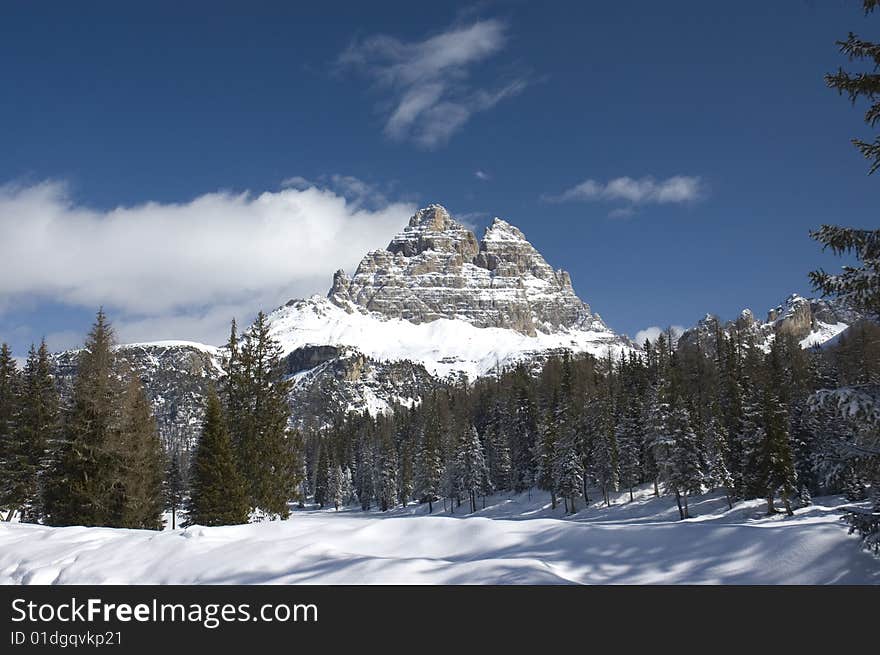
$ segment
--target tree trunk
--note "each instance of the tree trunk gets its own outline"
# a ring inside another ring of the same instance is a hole
[[[776,513],[776,510],[774,505],[773,492],[769,492],[767,498],[767,515],[772,515]]]
[[[653,481],[654,491],[654,495],[655,497],[659,497],[659,489],[658,480],[656,476]]]
[[[430,515],[433,511],[432,500],[430,495],[428,498],[429,509],[429,513]]]
[[[630,502],[632,502],[634,501],[633,488],[631,487],[629,488]]]
[[[557,505],[557,501],[556,496],[554,491],[551,491],[551,508],[555,510]]]
[[[572,495],[571,502],[571,514],[575,514],[577,512],[576,503],[576,497]]]
[[[730,492],[725,487],[725,494],[729,510],[732,510],[732,501]]]
[[[688,501],[688,496],[686,492],[684,495],[684,518],[688,519],[689,518],[690,518],[689,512]]]
[[[582,477],[583,494],[585,500],[585,504],[588,505],[590,501],[587,491],[587,476],[585,472]]]
[[[569,513],[568,504],[568,497],[563,496],[564,506],[564,513],[567,514]]]
[[[784,489],[781,494],[786,513],[789,517],[794,515],[791,505],[788,493]]]
[[[176,530],[176,511],[174,507],[172,507],[172,530]]]
[[[685,518],[683,509],[681,501],[681,497],[679,492],[677,488],[675,490],[675,496],[679,511],[681,521]]]
[[[12,508],[9,512],[5,520],[7,522],[11,522],[15,514],[16,509]]]

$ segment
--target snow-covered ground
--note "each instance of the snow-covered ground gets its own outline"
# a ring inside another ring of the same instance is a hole
[[[254,584],[258,583],[393,584],[558,584],[562,583],[673,584],[880,584],[880,560],[860,550],[839,519],[840,497],[818,498],[812,506],[798,510],[795,517],[764,517],[762,501],[739,503],[729,512],[723,497],[716,493],[692,499],[690,521],[677,521],[677,511],[671,498],[652,498],[649,489],[640,489],[633,504],[621,493],[609,509],[594,503],[571,518],[562,518],[562,509],[550,510],[545,493],[488,499],[486,508],[465,518],[463,506],[450,516],[440,504],[430,517],[425,506],[412,506],[385,513],[305,509],[296,511],[289,521],[157,532],[95,528],[51,528],[12,523],[0,525],[0,582],[32,584]]]

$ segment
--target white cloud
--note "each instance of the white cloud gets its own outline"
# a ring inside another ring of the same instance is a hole
[[[401,141],[408,140],[428,149],[442,145],[476,113],[490,109],[502,100],[520,93],[528,83],[522,78],[514,79],[493,89],[476,88],[470,80],[471,68],[501,51],[507,43],[506,26],[501,20],[489,19],[462,26],[456,26],[421,41],[407,42],[385,35],[375,35],[353,43],[340,55],[338,62],[341,67],[358,69],[376,81],[377,85],[390,93],[386,108],[387,114],[384,130],[387,137]]]
[[[556,195],[545,195],[544,199],[551,202],[591,201],[616,202],[623,202],[628,205],[622,210],[612,210],[612,216],[620,217],[631,215],[638,205],[683,203],[701,200],[706,194],[705,186],[700,177],[677,175],[661,181],[649,176],[636,179],[626,176],[613,179],[605,183],[589,179]]]
[[[491,179],[490,175],[487,173],[481,170],[477,170],[474,174],[476,178],[482,181],[487,181]]]
[[[259,194],[220,192],[203,195],[184,203],[151,203],[102,211],[74,203],[63,183],[50,182],[29,186],[0,186],[0,230],[4,243],[0,266],[0,308],[12,309],[19,302],[43,299],[93,309],[105,305],[124,340],[175,338],[217,342],[233,315],[245,320],[258,309],[270,309],[290,298],[327,290],[336,267],[353,268],[367,250],[382,247],[405,223],[416,207],[394,201],[372,209],[365,208],[363,197],[378,202],[370,187],[353,178],[340,176],[333,183],[347,193],[313,185]]]
[[[666,330],[657,326],[651,326],[637,332],[633,341],[639,345],[643,345],[646,340],[655,343],[658,339]],[[678,325],[673,325],[668,328],[672,331],[673,341],[676,343],[685,330],[684,326]]]

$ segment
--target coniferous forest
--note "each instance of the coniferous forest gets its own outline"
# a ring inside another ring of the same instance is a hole
[[[417,403],[375,416],[353,413],[322,417],[321,427],[303,432],[293,429],[280,345],[272,339],[263,313],[241,336],[232,322],[221,383],[207,395],[201,437],[191,456],[164,452],[142,383],[115,355],[114,329],[100,310],[82,349],[72,391],[62,401],[45,342],[31,349],[21,371],[5,344],[0,351],[0,432],[5,518],[57,526],[76,525],[161,529],[163,511],[185,511],[184,524],[221,525],[289,516],[292,504],[384,511],[414,502],[427,504],[429,512],[470,513],[482,507],[488,494],[508,492],[547,493],[551,506],[573,514],[586,503],[610,503],[610,494],[648,484],[655,494],[674,497],[681,520],[690,517],[689,498],[710,490],[722,490],[729,506],[744,499],[763,498],[767,513],[792,513],[816,495],[843,494],[854,503],[874,497],[873,509],[858,502],[844,516],[870,549],[879,550],[877,513],[880,509],[877,419],[858,399],[880,387],[880,326],[870,317],[850,327],[834,344],[804,350],[792,335],[779,331],[767,347],[745,326],[678,342],[671,330],[620,359],[556,353],[474,381],[450,379]],[[878,314],[876,280],[878,233],[825,226],[813,237],[839,253],[853,252],[862,264],[837,277],[816,271],[813,284],[875,318]]]

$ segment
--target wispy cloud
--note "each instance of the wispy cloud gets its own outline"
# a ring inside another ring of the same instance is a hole
[[[588,179],[558,194],[544,195],[543,199],[549,202],[606,202],[610,203],[621,202],[626,204],[622,207],[612,210],[609,215],[613,217],[627,217],[635,213],[636,207],[651,204],[669,204],[693,202],[702,199],[706,194],[705,186],[700,177],[677,175],[661,181],[649,176],[637,179],[626,176],[612,179],[605,183],[592,179]]]
[[[390,94],[383,106],[387,114],[384,131],[390,139],[411,142],[428,149],[440,147],[476,113],[490,109],[504,99],[520,93],[528,84],[525,78],[517,77],[488,88],[479,87],[471,78],[473,67],[499,53],[507,44],[507,27],[503,21],[488,18],[465,25],[457,25],[421,41],[405,42],[387,35],[374,35],[354,42],[339,56],[338,63],[342,68],[358,70],[374,80],[379,88]]]
[[[73,202],[64,183],[50,182],[28,186],[0,185],[0,224],[4,253],[0,260],[0,311],[12,311],[20,301],[44,300],[93,309],[102,304],[112,311],[122,339],[176,338],[216,342],[232,315],[244,318],[259,309],[270,309],[289,298],[325,290],[336,267],[354,267],[366,251],[384,246],[389,236],[401,228],[416,208],[408,203],[384,201],[370,185],[350,176],[332,176],[328,185],[312,184],[302,178],[286,180],[288,188],[259,194],[226,192],[209,193],[182,203],[149,203],[100,211]]]
[[[477,170],[474,174],[476,178],[482,181],[489,181],[492,177],[487,173],[481,170]]]

